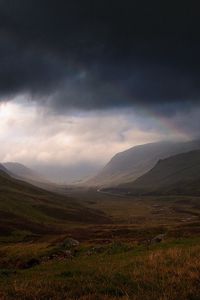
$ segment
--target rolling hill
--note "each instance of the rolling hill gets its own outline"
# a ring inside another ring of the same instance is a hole
[[[126,184],[119,185],[118,188],[136,194],[167,194],[200,195],[200,150],[198,150],[180,154],[158,161],[157,163],[152,169],[142,176],[134,181]]]
[[[116,186],[122,183],[132,182],[142,175],[148,171],[160,160],[177,154],[200,149],[200,140],[194,140],[196,141],[182,142],[159,142],[136,146],[120,153],[116,154],[110,161],[103,169],[100,173],[86,182],[85,184],[89,186],[104,187],[112,186]]]
[[[5,170],[13,177],[31,184],[35,186],[49,191],[62,193],[65,191],[64,190],[63,186],[57,184],[50,181],[39,173],[31,169],[20,163],[14,162],[7,162],[1,164],[4,169]]]
[[[0,164],[0,171],[2,171],[8,174],[9,174],[9,171],[5,168],[3,164]]]
[[[0,216],[1,220],[0,225],[0,236],[9,237],[7,236],[28,235],[36,235],[62,232],[67,229],[68,225],[72,222],[75,224],[82,224],[99,223],[108,221],[108,218],[102,213],[97,210],[87,209],[80,203],[72,198],[53,193],[43,190],[25,182],[13,178],[2,169],[0,171]]]
[[[47,182],[47,179],[45,178],[41,175],[35,171],[27,167],[22,164],[15,162],[7,162],[2,164],[7,170],[13,174],[16,178],[26,180],[24,181],[35,182]]]

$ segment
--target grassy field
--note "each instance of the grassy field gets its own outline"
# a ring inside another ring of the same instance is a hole
[[[196,197],[169,196],[165,197],[140,197],[136,198],[105,194],[90,190],[70,190],[62,196],[44,192],[38,189],[38,195],[23,199],[19,204],[24,203],[30,215],[30,219],[27,225],[32,222],[41,228],[38,232],[34,232],[26,226],[9,228],[8,235],[3,230],[0,236],[0,299],[75,299],[90,300],[102,299],[175,300],[180,299],[196,300],[200,298],[200,198]],[[19,193],[14,206],[10,205],[11,197],[5,205],[5,198],[1,198],[1,212],[4,208],[4,219],[10,207],[14,207],[14,214],[26,218],[26,212],[16,205],[19,198]],[[161,242],[155,241],[155,237],[162,235]],[[35,207],[40,216],[33,214]],[[80,243],[71,244],[74,239]],[[8,217],[9,223],[13,219]],[[49,230],[42,230],[48,226]]]
[[[199,239],[193,239],[187,240],[181,239],[177,241],[172,240],[159,245],[153,245],[147,248],[145,245],[137,245],[130,243],[124,243],[116,242],[106,245],[96,245],[89,243],[85,243],[76,248],[75,255],[71,258],[65,258],[61,256],[45,260],[49,253],[54,251],[58,251],[58,245],[54,245],[42,242],[34,244],[17,244],[14,246],[1,246],[1,258],[4,254],[3,264],[0,273],[0,295],[1,299],[119,299],[166,299],[170,300],[181,299],[200,299],[200,259],[199,254],[200,252]],[[33,257],[41,263],[29,269],[24,268],[18,263]]]

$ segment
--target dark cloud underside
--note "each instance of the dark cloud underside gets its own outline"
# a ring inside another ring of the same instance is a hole
[[[156,3],[152,1],[86,1],[16,0],[0,1],[0,92],[1,98],[21,93],[29,93],[39,99],[43,99],[48,96],[49,102],[55,109],[73,107],[87,109],[124,106],[134,103],[154,104],[159,103],[191,103],[199,101],[200,91],[200,10],[190,1],[185,2],[174,1],[171,5],[166,1],[160,1]]]

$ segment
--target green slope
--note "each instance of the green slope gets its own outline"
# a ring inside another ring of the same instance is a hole
[[[194,140],[196,141],[182,142],[172,142],[168,141],[164,142],[159,142],[147,144],[136,146],[120,153],[116,154],[100,173],[85,183],[86,185],[91,186],[103,187],[116,186],[123,183],[132,182],[150,170],[154,167],[158,160],[167,158],[167,157],[200,149],[200,140]]]
[[[11,177],[2,170],[0,170],[0,216],[1,220],[0,225],[0,236],[6,236],[12,234],[17,231],[22,231],[36,234],[53,233],[60,232],[67,229],[67,227],[70,223],[77,224],[88,223],[86,224],[104,222],[109,220],[103,214],[96,210],[88,209],[73,199],[69,197],[56,194],[40,189],[22,181],[17,180]]]
[[[200,194],[200,150],[198,150],[173,156],[166,159],[160,160],[158,162],[150,171],[133,182],[122,185],[120,185],[120,188],[129,189],[134,192],[143,193],[157,193],[161,194],[165,193],[184,194]]]

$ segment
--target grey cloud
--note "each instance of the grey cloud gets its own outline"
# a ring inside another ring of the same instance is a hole
[[[173,113],[188,106],[188,100],[191,106],[199,102],[200,94],[200,43],[199,39],[200,27],[200,20],[197,8],[192,3],[180,6],[174,3],[173,9],[168,5],[161,3],[154,5],[148,1],[92,1],[84,1],[22,0],[0,0],[0,92],[1,100],[22,93],[29,93],[30,97],[39,102],[43,102],[58,112],[72,108],[89,110],[94,109],[103,109],[136,105],[145,105],[166,114]],[[171,107],[171,103],[174,104],[173,112]]]

